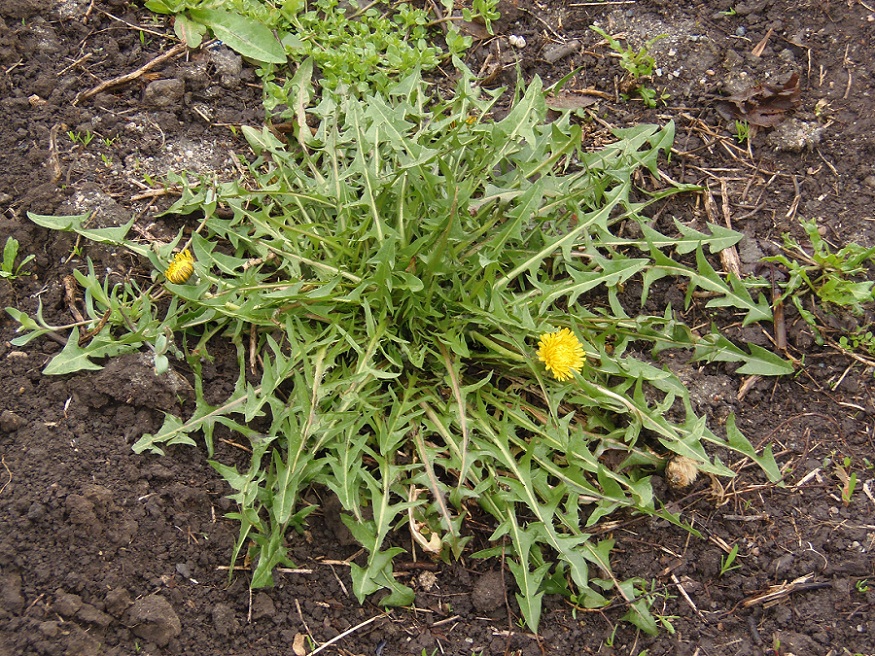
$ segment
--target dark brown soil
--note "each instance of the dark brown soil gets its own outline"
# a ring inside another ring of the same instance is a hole
[[[276,588],[250,593],[244,573],[228,585],[226,567],[237,528],[225,518],[228,490],[197,448],[175,447],[164,457],[134,455],[130,445],[145,431],[157,429],[178,395],[134,375],[142,365],[135,357],[97,373],[45,378],[40,370],[61,345],[45,338],[14,348],[15,321],[0,320],[0,654],[170,654],[273,655],[313,649],[302,635],[322,644],[368,619],[369,623],[320,652],[327,654],[680,654],[875,654],[875,409],[873,371],[865,363],[817,346],[802,322],[788,312],[789,354],[805,362],[798,375],[756,382],[739,401],[742,378],[720,365],[677,368],[694,390],[698,408],[717,428],[731,410],[754,444],[772,442],[787,485],[776,488],[754,468],[735,461],[736,480],[700,481],[683,496],[660,491],[705,537],[699,540],[672,526],[642,520],[614,527],[616,573],[651,580],[657,599],[653,609],[673,628],[653,639],[618,621],[625,608],[586,613],[549,598],[538,639],[519,628],[510,577],[477,560],[404,572],[418,592],[415,609],[382,610],[351,598],[347,560],[357,553],[344,540],[330,506],[310,517],[308,533],[289,536],[290,552],[302,571],[278,573]],[[720,222],[725,201],[735,228],[745,232],[741,261],[750,271],[786,230],[803,237],[796,217],[817,218],[829,242],[875,245],[875,9],[858,0],[753,0],[732,6],[727,0],[598,3],[506,1],[496,39],[482,42],[471,55],[471,66],[500,83],[513,83],[518,59],[524,74],[555,81],[581,66],[565,90],[596,89],[609,98],[571,93],[590,104],[594,143],[609,125],[673,119],[677,125],[676,153],[666,171],[674,179],[710,185]],[[164,21],[122,0],[3,0],[0,10],[0,244],[13,235],[35,259],[18,280],[0,280],[0,303],[33,313],[41,301],[47,321],[59,325],[72,322],[62,280],[89,257],[111,276],[137,275],[140,265],[130,257],[35,227],[24,213],[76,213],[97,209],[104,225],[139,217],[138,227],[157,235],[180,227],[154,217],[167,199],[142,196],[144,178],[184,169],[233,173],[228,162],[246,147],[228,127],[261,122],[260,94],[251,68],[230,76],[220,55],[201,52],[168,61],[144,77],[73,105],[77,94],[115,76],[131,72],[172,46]],[[787,80],[795,72],[801,81],[801,100],[780,128],[759,130],[748,153],[713,107],[716,94]],[[589,25],[596,21],[611,34],[625,33],[635,45],[665,33],[651,48],[661,69],[651,85],[669,94],[668,105],[646,111],[641,103],[610,99],[623,84],[617,62]],[[659,210],[688,222],[708,220],[700,194]],[[230,392],[236,372],[219,361],[209,383],[217,399]],[[860,481],[849,503],[842,503],[840,470],[846,458]],[[769,346],[765,330],[736,328],[724,321],[728,333]],[[736,544],[740,568],[721,574],[721,559]],[[72,143],[66,132],[97,135],[89,145]],[[711,321],[694,306],[687,321]],[[511,35],[525,37],[524,49],[509,45]],[[760,57],[751,53],[766,38]]]

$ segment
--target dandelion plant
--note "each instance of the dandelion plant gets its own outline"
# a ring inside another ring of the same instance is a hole
[[[594,538],[594,528],[615,513],[648,514],[681,523],[655,496],[650,481],[673,453],[693,460],[700,471],[731,476],[712,448],[730,448],[756,459],[773,479],[780,476],[770,451],[758,456],[730,418],[720,438],[692,410],[688,392],[670,371],[630,352],[648,342],[654,351],[695,347],[696,358],[737,360],[750,356],[695,337],[668,308],[658,316],[633,316],[620,290],[632,278],[642,281],[644,290],[669,275],[708,289],[713,305],[735,307],[758,320],[768,311],[737,281],[726,281],[708,265],[689,268],[670,257],[695,251],[699,261],[740,237],[723,229],[660,234],[646,220],[649,205],[685,188],[638,189],[632,180],[657,179],[660,158],[672,147],[672,124],[616,130],[613,142],[597,151],[584,150],[581,129],[567,115],[550,123],[540,82],[530,84],[500,121],[491,117],[498,96],[478,89],[465,71],[450,98],[433,97],[418,74],[362,99],[330,95],[310,104],[306,79],[296,85],[309,127],[288,144],[267,129],[243,129],[254,154],[245,178],[229,183],[181,175],[182,196],[168,212],[204,218],[172,244],[150,245],[128,239],[124,229],[98,236],[147,256],[172,300],[169,307],[143,301],[141,293],[104,295],[99,284],[88,287],[95,318],[121,303],[92,341],[103,345],[143,346],[183,359],[195,378],[196,404],[187,416],[168,415],[161,429],[138,440],[136,452],[156,452],[203,437],[215,468],[230,485],[240,532],[232,558],[251,557],[253,587],[272,584],[275,566],[290,562],[287,547],[312,510],[303,493],[313,485],[338,498],[346,525],[366,551],[350,568],[357,599],[376,594],[381,605],[410,605],[414,591],[393,575],[394,563],[411,547],[444,561],[462,556],[504,557],[517,584],[519,608],[530,629],[538,629],[542,596],[548,588],[590,608],[618,599],[628,606],[627,618],[648,631],[656,626],[636,586],[612,574],[609,540]],[[232,395],[216,406],[205,400],[200,370],[214,342],[223,336],[236,346],[241,374]],[[231,465],[213,445],[220,430],[252,451],[248,466]],[[174,248],[189,244],[185,275],[163,275]],[[39,223],[86,233],[81,217],[30,217]],[[620,222],[639,223],[644,239],[636,241],[617,236]],[[474,516],[492,521],[492,534],[481,534],[469,520]],[[18,312],[29,334],[50,329]],[[257,353],[258,377],[247,378],[250,347]]]

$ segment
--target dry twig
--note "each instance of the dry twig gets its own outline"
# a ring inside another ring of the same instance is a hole
[[[309,653],[308,656],[313,656],[326,648],[368,625],[372,623],[384,615],[377,615],[354,626],[323,644]]]
[[[154,67],[182,54],[187,51],[187,45],[182,43],[175,46],[166,52],[156,57],[134,71],[103,82],[92,88],[77,95],[72,104],[75,106],[81,101],[89,98],[110,88],[130,82],[139,78]]]
[[[793,593],[810,590],[831,587],[832,584],[827,582],[814,582],[810,580],[815,576],[811,573],[797,578],[790,582],[778,585],[770,586],[766,591],[758,593],[746,598],[740,602],[742,607],[747,608],[761,604],[769,606],[786,597]]]
[[[0,461],[5,469],[8,476],[8,480],[4,483],[2,487],[0,487],[0,495],[4,492],[6,488],[11,482],[13,478],[10,470],[5,461],[5,456],[0,457]]]
[[[706,620],[691,598],[676,575],[672,572],[671,578],[676,587],[684,599],[700,619]]]

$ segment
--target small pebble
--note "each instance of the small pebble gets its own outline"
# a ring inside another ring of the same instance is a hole
[[[185,83],[181,79],[165,79],[153,81],[146,87],[143,98],[143,103],[148,106],[161,108],[176,105],[181,102],[185,89]]]
[[[0,430],[5,433],[11,433],[16,431],[23,427],[26,423],[24,419],[14,412],[5,409],[0,416]]]
[[[510,35],[508,38],[509,43],[514,47],[521,49],[526,47],[526,41],[524,37],[516,35]]]

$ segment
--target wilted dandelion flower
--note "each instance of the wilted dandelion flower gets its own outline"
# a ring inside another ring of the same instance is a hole
[[[674,456],[667,464],[665,470],[665,477],[670,486],[674,489],[682,489],[690,486],[696,480],[698,473],[698,464],[693,460],[684,456]]]
[[[552,373],[557,380],[564,381],[572,378],[572,372],[578,372],[583,367],[585,356],[583,346],[573,332],[567,328],[563,328],[554,332],[541,334],[539,342],[538,357]]]
[[[194,257],[188,249],[185,249],[179,253],[177,253],[164,272],[166,279],[170,282],[176,284],[181,284],[187,281],[193,273],[194,269]]]

